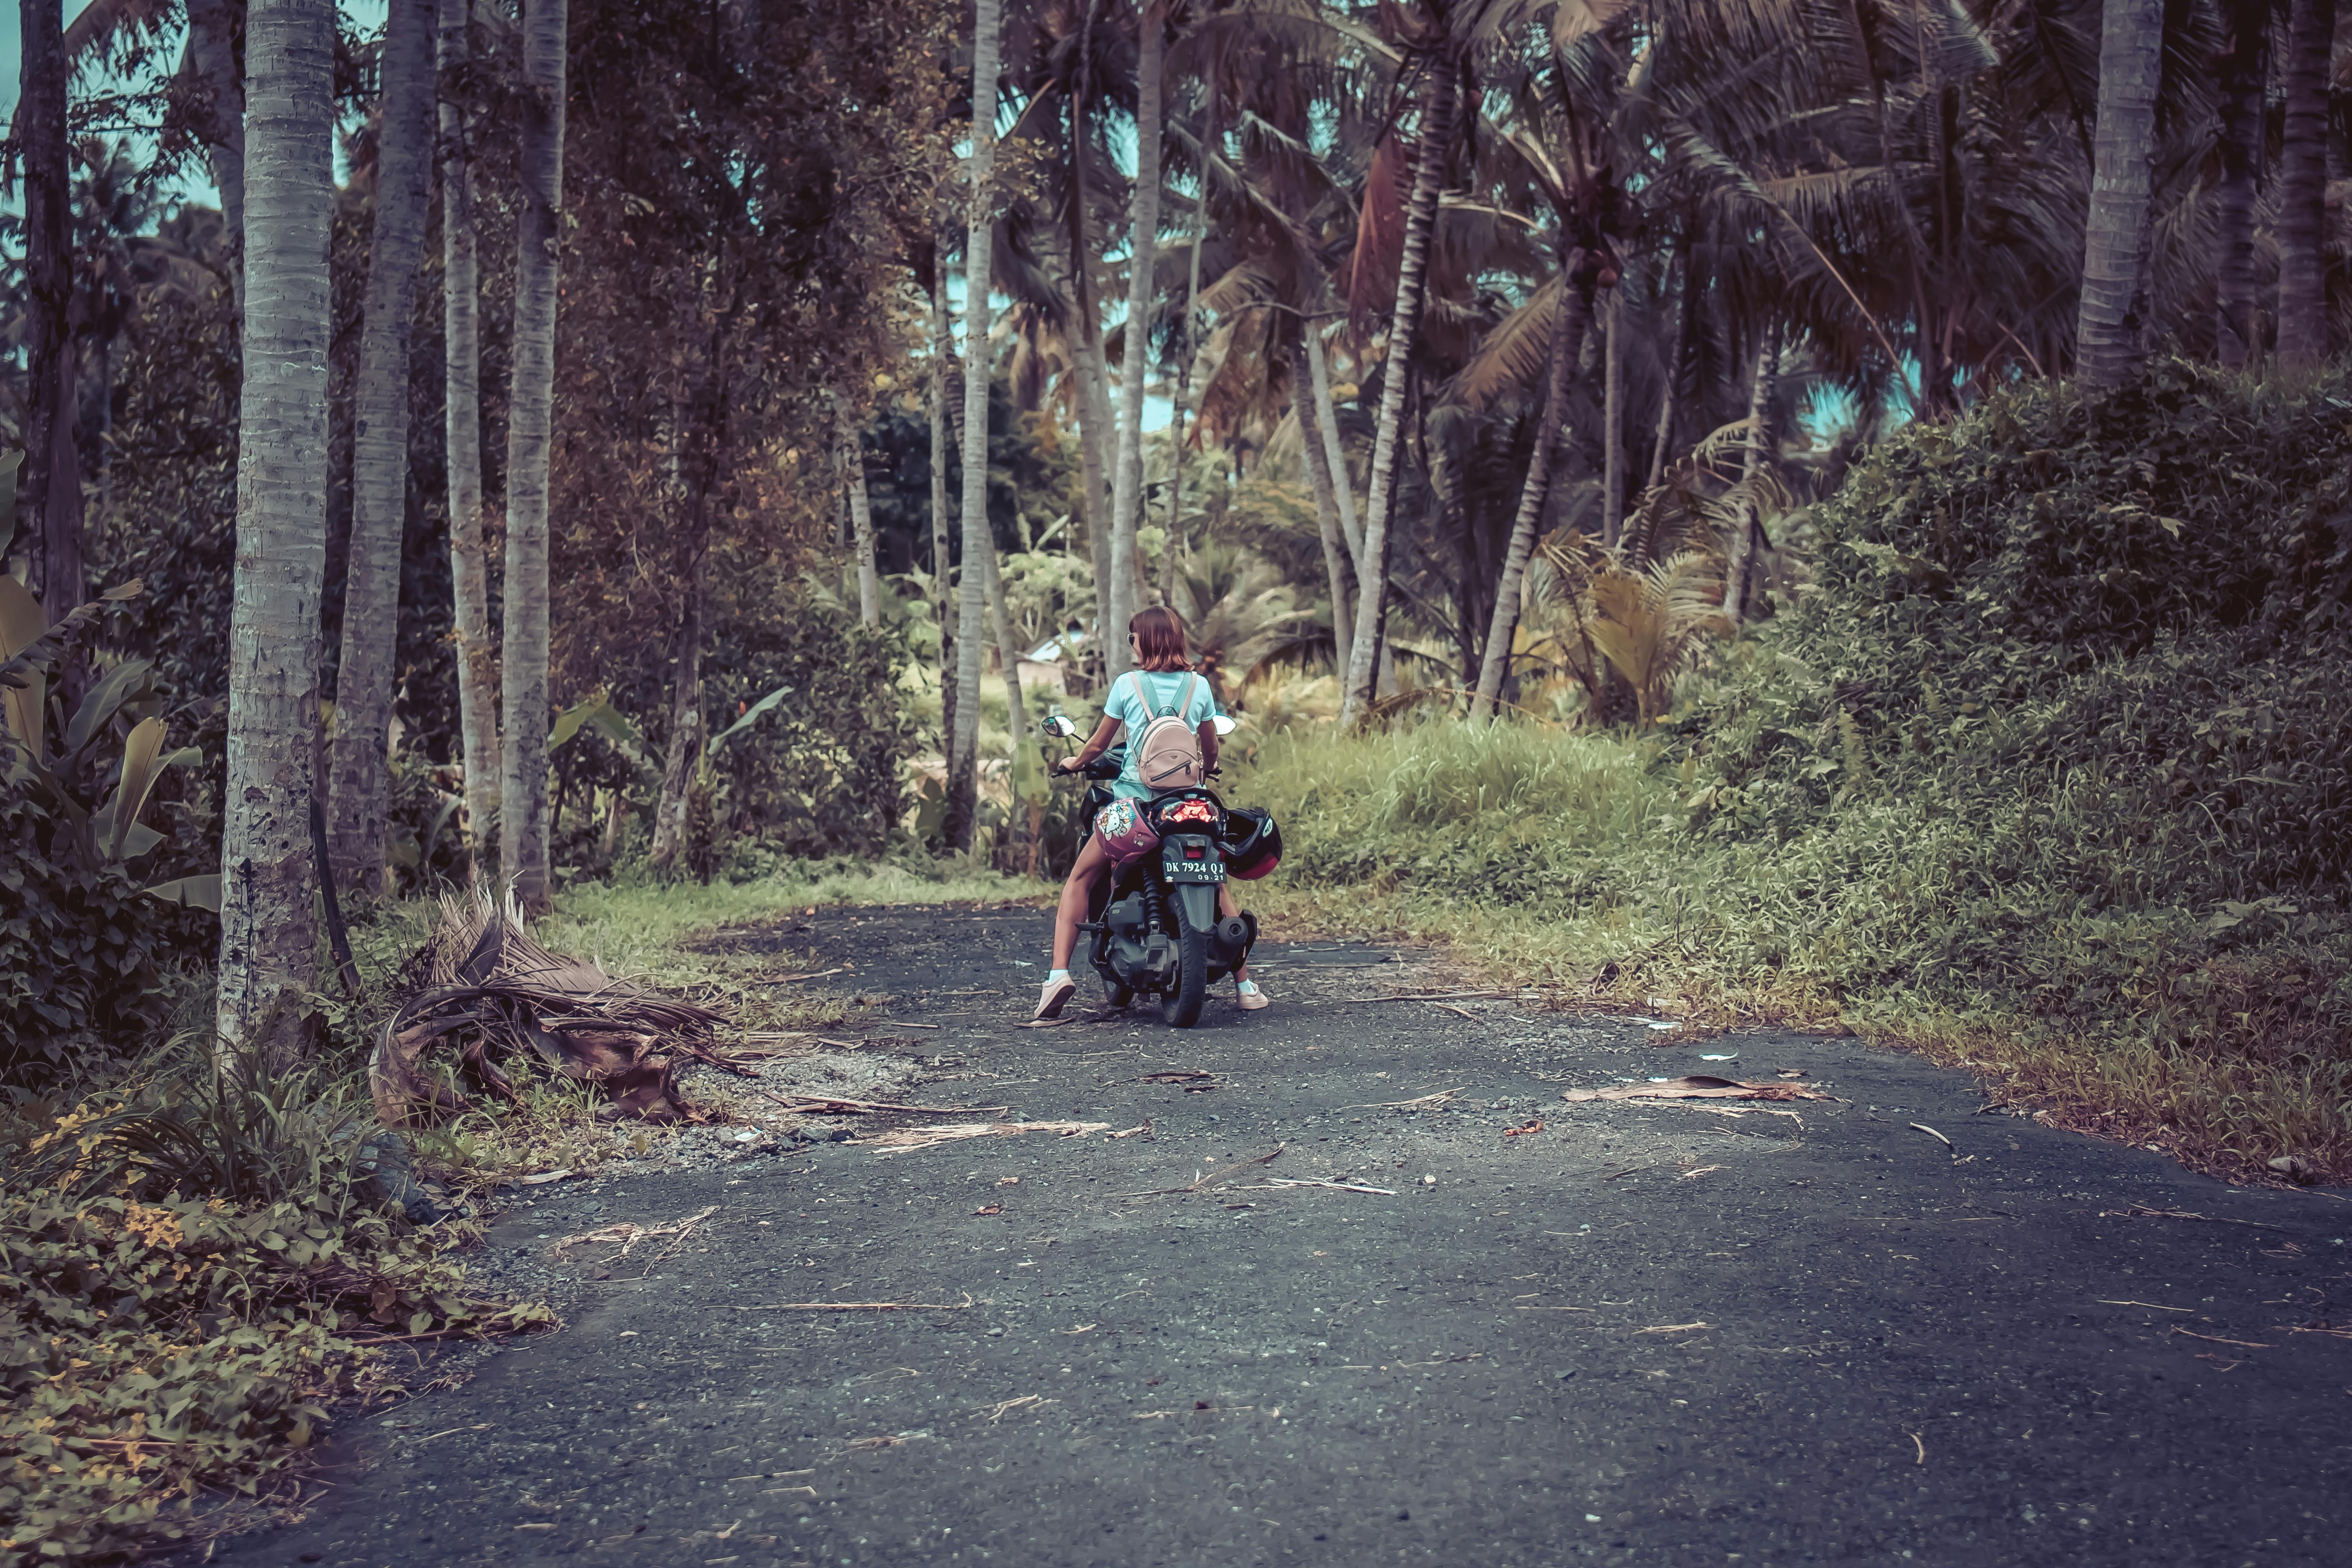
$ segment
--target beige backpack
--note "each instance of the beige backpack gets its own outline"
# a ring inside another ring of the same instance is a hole
[[[1135,779],[1154,794],[1198,786],[1205,781],[1206,767],[1196,728],[1183,718],[1201,677],[1191,672],[1176,705],[1162,708],[1144,727],[1135,742]],[[1138,670],[1134,674],[1140,704],[1148,710],[1151,710],[1150,690]]]

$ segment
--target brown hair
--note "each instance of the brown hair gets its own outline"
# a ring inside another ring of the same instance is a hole
[[[1187,633],[1182,618],[1175,610],[1165,606],[1151,606],[1132,616],[1129,626],[1144,670],[1154,672],[1191,669],[1192,666],[1186,653]]]

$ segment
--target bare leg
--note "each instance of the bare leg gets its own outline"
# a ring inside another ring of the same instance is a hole
[[[1088,836],[1066,882],[1057,905],[1051,966],[1053,970],[1068,969],[1075,950],[1079,922],[1086,918],[1094,884],[1109,869],[1109,860],[1098,836]]]

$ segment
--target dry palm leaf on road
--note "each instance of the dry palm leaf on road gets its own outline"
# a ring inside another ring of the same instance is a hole
[[[1800,1100],[1828,1100],[1835,1098],[1792,1083],[1760,1084],[1706,1075],[1691,1075],[1671,1080],[1615,1085],[1594,1089],[1569,1089],[1561,1097],[1568,1101],[1709,1099],[1780,1101]]]
[[[608,1098],[603,1115],[667,1123],[708,1119],[677,1090],[677,1062],[686,1058],[740,1071],[711,1046],[717,1011],[611,976],[598,964],[553,953],[531,939],[512,900],[500,903],[478,887],[467,897],[444,900],[435,930],[406,966],[407,997],[380,1031],[370,1064],[370,1086],[378,1116],[386,1126],[399,1126],[425,1111],[461,1112],[467,1101],[419,1066],[427,1051],[444,1043],[457,1049],[466,1077],[479,1089],[505,1099],[516,1099],[515,1084],[500,1061],[529,1051],[565,1078],[594,1085]]]

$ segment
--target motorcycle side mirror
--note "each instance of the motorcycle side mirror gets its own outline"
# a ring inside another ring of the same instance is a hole
[[[1237,727],[1236,721],[1223,714],[1213,715],[1212,721],[1215,733],[1221,737],[1232,734]]]
[[[1075,738],[1079,732],[1077,725],[1067,716],[1056,713],[1045,718],[1042,722],[1041,728],[1045,734],[1063,739]]]

